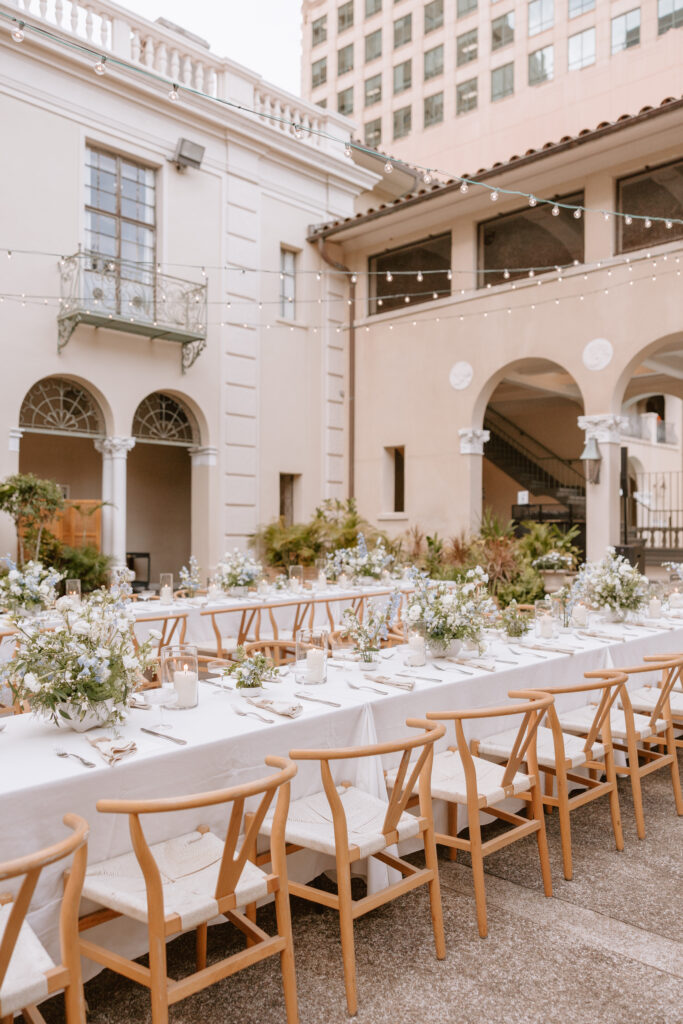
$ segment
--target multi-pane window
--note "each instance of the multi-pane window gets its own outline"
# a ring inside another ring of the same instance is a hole
[[[457,0],[457,17],[459,18],[464,16],[477,9],[477,0]]]
[[[381,130],[382,126],[381,118],[376,118],[371,121],[366,123],[364,127],[364,137],[365,145],[371,148],[376,148],[381,144],[382,134]]]
[[[514,89],[514,64],[511,62],[491,71],[491,99],[494,101],[501,99],[513,93]]]
[[[315,88],[323,84],[327,81],[327,59],[325,56],[312,64],[312,87]]]
[[[326,41],[327,39],[327,15],[324,15],[312,22],[312,46],[314,47]]]
[[[371,106],[381,101],[382,95],[382,78],[381,74],[377,74],[366,80],[364,86],[365,107]]]
[[[353,70],[354,64],[354,55],[353,44],[349,44],[337,51],[337,74],[340,76]]]
[[[86,216],[86,242],[88,250],[122,261],[117,270],[121,280],[147,281],[151,285],[151,271],[155,264],[155,214],[156,192],[155,171],[128,159],[88,147],[86,155],[87,189]]]
[[[370,62],[380,57],[382,52],[382,37],[381,28],[365,36],[365,62]]]
[[[350,87],[337,93],[337,109],[340,114],[348,116],[353,113],[353,96],[354,92],[353,87]]]
[[[457,36],[457,65],[460,66],[477,59],[478,53],[478,31],[476,28]]]
[[[514,42],[514,12],[510,12],[493,20],[491,24],[491,49],[496,50]]]
[[[412,38],[412,15],[408,14],[401,18],[394,21],[394,49],[398,48],[411,42]]]
[[[442,44],[425,52],[424,57],[424,79],[427,80],[443,73],[444,67],[444,48]]]
[[[577,70],[595,63],[596,55],[596,35],[595,28],[590,28],[570,36],[568,40],[568,70]]]
[[[477,78],[472,78],[457,85],[456,90],[456,114],[463,114],[468,112],[477,108],[478,98],[478,87]]]
[[[412,304],[431,301],[436,292],[438,297],[452,293],[449,276],[451,269],[451,232],[429,238],[370,257],[368,263],[370,290],[369,313],[373,314],[405,307],[405,296],[409,295]],[[390,280],[386,279],[389,272]]]
[[[368,18],[381,11],[382,7],[382,0],[365,0],[365,17]]]
[[[632,219],[631,224],[626,223],[625,216],[617,218],[617,251],[623,252],[683,238],[683,225],[674,221],[683,219],[683,159],[620,179],[617,183],[617,210]],[[645,226],[649,217],[651,226]]]
[[[658,34],[663,34],[671,29],[683,26],[683,0],[658,0]]]
[[[290,249],[281,246],[280,253],[280,314],[283,319],[296,320],[296,253]]]
[[[495,285],[526,276],[526,271],[511,269],[536,266],[564,266],[572,264],[574,260],[584,261],[584,218],[574,219],[571,210],[560,208],[559,216],[553,216],[550,204],[540,204],[535,207],[525,207],[513,213],[500,215],[479,224],[478,245],[479,288],[489,283]],[[558,199],[563,203],[574,205],[584,205],[583,192]]]
[[[444,93],[440,92],[424,99],[424,128],[428,127],[443,121],[444,115]]]
[[[532,85],[542,83],[553,79],[554,71],[554,49],[553,45],[548,45],[529,54],[528,61],[529,84]]]
[[[531,37],[552,27],[554,23],[554,0],[530,0],[528,7],[528,33]]]
[[[337,16],[338,32],[342,32],[353,26],[354,22],[354,7],[353,0],[348,1],[337,8]]]
[[[573,18],[590,11],[595,8],[595,0],[568,0],[568,10],[569,18]]]
[[[611,19],[611,53],[614,54],[640,44],[640,35],[641,15],[640,8],[637,8]]]
[[[427,34],[441,27],[444,21],[444,4],[443,0],[432,0],[424,6],[424,33]]]
[[[411,133],[412,121],[411,106],[407,106],[393,112],[393,138],[396,139],[404,137]]]
[[[412,84],[412,60],[408,60],[394,67],[393,72],[393,90],[395,94],[405,91],[411,88]]]

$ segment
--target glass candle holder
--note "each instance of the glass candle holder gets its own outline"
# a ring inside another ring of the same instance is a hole
[[[288,572],[290,589],[294,592],[299,592],[303,587],[303,566],[299,565],[290,565]]]
[[[173,689],[177,697],[176,705],[178,709],[186,709],[196,707],[198,703],[198,653],[196,644],[173,644],[162,647],[160,654],[162,686]]]
[[[648,617],[652,619],[657,619],[661,618],[663,609],[663,589],[660,583],[654,582],[650,584],[648,597],[647,612]]]
[[[71,598],[74,603],[80,603],[81,599],[81,583],[80,579],[67,579],[65,585],[65,596]]]
[[[426,645],[424,637],[414,632],[410,632],[407,639],[408,649],[405,658],[405,665],[412,667],[420,667],[426,665]]]
[[[165,605],[169,605],[173,603],[173,574],[169,573],[160,573],[160,585],[159,596],[160,604]]]
[[[327,667],[329,640],[327,631],[322,629],[302,629],[296,633],[296,648],[295,679],[297,683],[305,685],[317,685],[324,684],[327,679]]]
[[[316,578],[316,585],[317,589],[326,589],[328,581],[325,569],[327,562],[325,558],[318,558],[315,560]]]
[[[556,638],[558,634],[558,622],[553,612],[553,608],[551,602],[547,599],[535,600],[535,634],[538,639],[549,640]]]
[[[209,602],[214,602],[221,601],[224,596],[224,591],[215,577],[207,577],[207,598]]]

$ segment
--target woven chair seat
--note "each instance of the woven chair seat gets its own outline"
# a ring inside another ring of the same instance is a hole
[[[662,691],[655,687],[644,687],[633,692],[629,692],[629,697],[634,711],[639,711],[647,713],[652,711],[656,705]],[[679,693],[672,691],[669,699],[672,713],[678,715],[683,713],[683,693]]]
[[[487,806],[493,806],[509,797],[530,790],[530,778],[522,773],[515,773],[509,785],[504,788],[502,784],[505,766],[476,757],[472,757],[477,783],[477,794],[480,801],[484,800]],[[447,750],[435,754],[433,764],[431,780],[431,792],[433,797],[451,802],[467,804],[466,780],[461,758],[459,752]],[[387,782],[391,787],[395,783],[397,769],[387,772]]]
[[[596,709],[594,705],[587,705],[558,715],[562,731],[582,735],[588,733],[594,721]],[[657,721],[655,729],[651,728],[649,715],[633,714],[636,738],[642,740],[666,728],[666,723],[662,720]],[[616,739],[624,740],[628,738],[625,714],[623,710],[612,708],[610,714],[610,723],[612,736]]]
[[[478,742],[478,753],[490,756],[499,757],[507,759],[511,755],[518,731],[512,729],[484,738]],[[537,759],[539,764],[548,767],[555,767],[556,763],[553,736],[551,729],[540,725],[537,731]],[[574,768],[581,766],[591,759],[584,750],[585,744],[581,738],[567,733],[563,734],[566,761]],[[599,743],[595,743],[592,748],[592,760],[600,760],[604,755],[604,746]]]
[[[215,893],[224,844],[214,833],[194,832],[149,846],[162,876],[164,916],[179,915],[183,930],[194,927],[220,914]],[[135,854],[131,852],[93,865],[87,870],[82,896],[146,924],[148,912],[147,892],[142,872]],[[265,897],[268,892],[265,872],[247,860],[235,891],[237,908]]]
[[[28,923],[24,921],[11,957],[7,973],[0,987],[0,1017],[10,1016],[25,1007],[41,1000],[48,995],[48,983],[44,973],[53,969],[55,964]],[[0,905],[0,942],[2,941],[11,910],[12,903]]]
[[[388,805],[386,801],[353,787],[340,787],[336,788],[340,796],[346,817],[348,831],[349,847],[359,847],[361,859],[386,849],[387,845],[382,829]],[[323,790],[295,801],[289,807],[285,836],[287,842],[326,854],[335,856],[335,840],[331,807]],[[419,823],[416,817],[404,812],[400,817],[397,830],[399,841],[416,836],[419,832]],[[262,828],[263,833],[270,835],[272,823],[272,812],[266,816]]]

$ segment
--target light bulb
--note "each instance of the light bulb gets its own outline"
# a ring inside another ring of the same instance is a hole
[[[303,129],[299,124],[295,124],[293,129],[295,137],[300,140],[303,136]]]
[[[604,212],[603,217],[606,222],[609,221],[610,217],[610,216],[609,212]]]
[[[352,155],[352,149],[350,144],[346,143],[344,147],[344,155],[349,159]]]
[[[535,276],[535,272],[534,269],[530,269],[528,273],[528,275],[531,279],[532,278]]]
[[[666,229],[670,230],[672,227],[672,221],[668,219],[665,221],[665,225]]]
[[[421,271],[419,271],[417,275],[417,280],[418,282],[422,282],[423,280],[423,275]]]
[[[432,183],[432,176],[428,169],[427,171],[424,172],[423,177],[424,184],[428,185]]]
[[[498,200],[499,196],[499,195],[498,191],[494,190],[490,192],[490,200],[494,202]]]
[[[389,160],[387,160],[384,166],[384,170],[386,174],[389,174],[393,172],[393,163]]]
[[[582,213],[581,209],[578,208],[574,210],[573,215],[576,220],[581,219]]]
[[[555,204],[552,208],[551,212],[554,217],[558,216],[560,212],[559,207]]]
[[[447,272],[447,278],[450,282],[452,279],[452,271],[449,269]]]
[[[462,194],[466,194],[469,190],[469,186],[467,182],[466,181],[462,181],[460,185],[460,189],[459,189]]]
[[[625,218],[625,224],[629,226],[632,224],[632,218],[629,214]]]
[[[404,302],[407,304],[410,303],[410,296],[406,295],[404,298]]]
[[[391,272],[387,272],[386,276],[386,280],[387,282],[391,282],[393,279]]]
[[[438,298],[438,294],[435,290],[432,295],[432,298],[436,300]]]
[[[647,229],[651,228],[652,224],[652,222],[649,218],[645,218],[644,225],[646,229]]]
[[[505,269],[503,273],[503,276],[505,280],[508,280],[510,277],[510,273],[508,269]]]
[[[537,200],[535,196],[531,195],[529,198],[528,202],[530,207],[535,207],[537,204]]]
[[[318,272],[316,274],[316,280],[319,281],[321,280],[321,274],[322,273]]]
[[[168,99],[172,102],[177,102],[178,98],[178,85],[174,82],[172,88],[168,94]]]
[[[106,56],[102,56],[97,62],[94,66],[93,70],[99,77],[105,74],[105,70]]]
[[[381,307],[382,305],[383,307],[383,298],[382,300],[381,298],[377,300],[377,305]]]
[[[25,23],[22,21],[18,21],[16,28],[12,29],[11,34],[12,40],[18,43],[22,42],[25,38],[23,30]]]
[[[356,284],[357,282],[357,276],[355,273],[351,275],[351,279],[350,279],[352,284]]]

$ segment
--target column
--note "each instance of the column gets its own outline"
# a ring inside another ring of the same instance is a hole
[[[485,444],[490,438],[489,430],[470,428],[460,428],[458,432],[460,439],[460,455],[467,456],[469,484],[465,498],[463,511],[464,519],[462,528],[472,531],[478,531],[481,521],[482,506],[483,474],[482,464]]]
[[[586,483],[586,553],[588,561],[598,561],[604,556],[606,547],[620,543],[620,495],[619,491],[621,430],[626,424],[625,417],[614,414],[595,414],[578,417],[578,425],[585,433],[586,442],[592,437],[597,441],[602,459],[599,482],[595,484]]]
[[[103,508],[102,529],[102,546],[104,553],[110,555],[114,566],[126,566],[126,528],[127,454],[135,446],[135,439],[131,437],[106,437],[95,442],[96,449],[102,453],[103,464],[102,487],[102,499],[110,503]]]
[[[220,514],[220,505],[216,491],[216,474],[215,470],[218,460],[218,449],[210,446],[195,446],[188,450],[191,460],[191,550],[199,562],[204,576],[209,576],[223,553],[217,544],[221,533]]]

